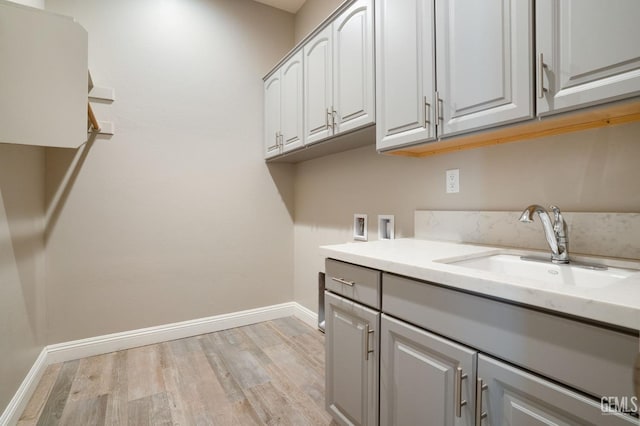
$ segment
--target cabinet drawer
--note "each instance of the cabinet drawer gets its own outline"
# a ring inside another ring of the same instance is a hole
[[[326,275],[325,288],[335,293],[377,309],[380,309],[380,294],[381,272],[379,271],[338,261],[331,259],[326,259],[325,266]]]
[[[632,383],[634,359],[638,351],[638,336],[619,332],[525,307],[458,291],[441,286],[414,280],[385,273],[382,300],[384,312],[419,326],[568,385],[595,396],[622,395],[633,395]]]

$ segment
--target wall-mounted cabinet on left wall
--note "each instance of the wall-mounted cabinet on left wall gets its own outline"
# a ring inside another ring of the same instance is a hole
[[[86,30],[71,18],[47,12],[34,8],[0,0],[0,26],[2,33],[0,40],[0,134],[0,143],[5,143],[61,147],[78,147],[87,140],[87,98],[88,36]]]

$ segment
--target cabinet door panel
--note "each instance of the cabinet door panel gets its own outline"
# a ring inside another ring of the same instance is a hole
[[[304,91],[305,145],[319,141],[333,134],[331,121],[328,117],[328,111],[331,111],[333,102],[332,97],[332,39],[331,26],[329,26],[304,46],[304,64],[305,82]]]
[[[440,425],[473,425],[475,389],[474,385],[476,352],[470,349],[387,316],[383,313],[381,321],[381,362],[380,366],[381,418],[381,425],[409,425],[424,424],[424,419],[429,419],[429,424]],[[456,417],[455,404],[455,371],[459,366],[468,378],[462,380],[462,399],[467,401],[461,411],[461,417]]]
[[[281,80],[279,72],[275,72],[264,84],[264,100],[265,104],[264,109],[264,128],[265,158],[269,158],[280,154],[279,140],[279,136],[281,121]]]
[[[377,373],[378,369],[378,353],[379,313],[326,291],[325,296],[325,312],[326,384],[326,407],[336,420],[346,425],[377,425],[378,399]]]
[[[542,78],[543,85],[548,91],[538,98],[537,105],[539,113],[568,109],[638,95],[640,91],[640,28],[637,21],[640,14],[640,3],[636,0],[616,0],[604,2],[597,0],[545,0],[537,2],[536,36],[539,62],[541,54],[545,69],[538,63],[538,82]]]
[[[334,60],[334,107],[336,114],[337,132],[342,132],[357,128],[374,122],[374,95],[373,22],[372,0],[359,0],[337,17],[333,24]]]
[[[577,393],[519,369],[486,356],[478,355],[478,376],[488,387],[482,394],[483,410],[488,413],[482,425],[491,426],[526,426],[561,425],[604,425],[619,426],[638,425],[638,420],[626,415],[603,414],[599,403]]]
[[[282,86],[281,106],[282,110],[281,125],[283,153],[303,146],[303,75],[302,52],[299,52],[283,65],[281,70]]]
[[[527,119],[533,116],[532,29],[532,1],[510,0],[490,0],[479,2],[472,0],[436,0],[436,15],[437,89],[440,94],[442,126],[438,131],[441,136],[465,132],[475,129]]]
[[[71,18],[7,2],[0,2],[0,143],[8,143],[75,148],[87,141],[88,36],[86,31]]]
[[[386,149],[436,138],[433,118],[435,84],[434,29],[433,20],[434,0],[416,0],[399,2],[395,0],[376,0],[376,103],[377,149]]]

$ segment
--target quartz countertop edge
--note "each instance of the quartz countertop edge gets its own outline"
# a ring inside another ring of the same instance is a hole
[[[405,238],[401,239],[360,242],[321,246],[319,250],[322,256],[416,279],[435,283],[462,290],[537,307],[634,330],[640,330],[640,273],[612,286],[604,288],[583,288],[571,286],[547,284],[543,282],[482,271],[444,263],[439,260],[463,259],[502,253],[506,251],[528,253],[533,251],[450,242]],[[631,261],[627,265],[632,264],[635,269],[640,269],[640,263]]]

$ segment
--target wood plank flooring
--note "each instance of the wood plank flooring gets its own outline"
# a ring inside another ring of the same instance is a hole
[[[293,317],[289,317],[243,327],[56,364],[49,365],[17,425],[137,425],[326,425],[335,424],[324,408],[324,335]]]

